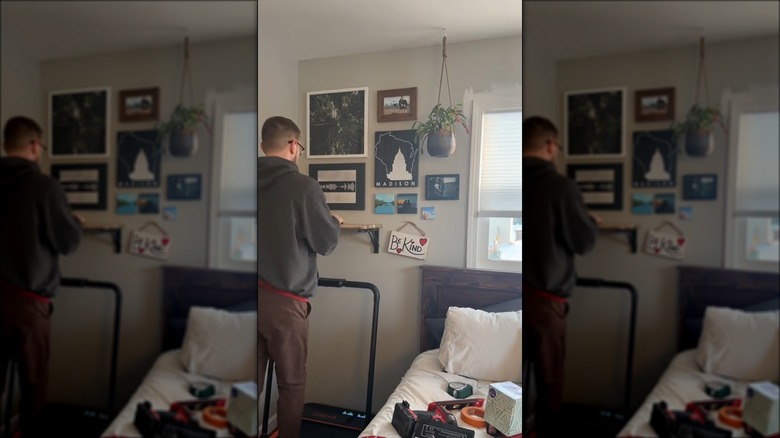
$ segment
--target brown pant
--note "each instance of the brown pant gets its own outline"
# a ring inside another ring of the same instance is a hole
[[[298,301],[280,294],[266,291],[261,288],[259,292],[258,307],[258,380],[262,394],[268,359],[273,360],[276,372],[279,395],[277,406],[278,429],[280,438],[299,438],[305,394],[307,349],[309,325],[308,317],[311,307],[309,303]]]
[[[18,362],[19,378],[21,388],[20,411],[20,428],[23,436],[35,437],[40,435],[35,428],[43,425],[43,413],[47,400],[48,378],[48,366],[50,351],[50,316],[53,308],[49,302],[42,302],[24,295],[0,282],[0,395],[5,393],[5,383],[10,360]]]
[[[523,315],[524,355],[533,369],[535,378],[534,383],[537,390],[537,397],[535,405],[535,422],[538,438],[549,436],[550,429],[554,427],[562,404],[564,377],[566,318],[569,308],[567,302],[555,301],[536,293],[529,291],[524,286],[523,307]]]

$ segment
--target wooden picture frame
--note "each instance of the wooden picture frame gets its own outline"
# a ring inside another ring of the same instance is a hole
[[[60,182],[69,204],[73,210],[107,210],[107,163],[79,163],[77,164],[51,164],[51,176]]]
[[[566,159],[611,158],[621,158],[625,156],[626,125],[625,118],[625,99],[626,91],[625,87],[600,89],[564,92],[564,103],[565,155]]]
[[[650,89],[636,91],[634,100],[635,122],[641,122],[664,121],[673,121],[675,116],[675,88],[670,87],[666,88]]]
[[[366,163],[334,163],[332,164],[309,164],[309,176],[317,180],[325,195],[326,201],[331,210],[365,210],[365,179]]]
[[[622,210],[623,206],[623,163],[601,163],[597,164],[567,164],[567,174],[577,185],[587,208],[595,210]]]
[[[104,158],[109,156],[109,127],[110,87],[100,87],[98,88],[71,90],[50,92],[48,101],[49,119],[49,155],[50,159],[67,158],[73,159],[92,158]]]
[[[159,120],[159,87],[147,88],[127,90],[121,90],[119,93],[119,122],[126,122],[155,121]]]
[[[417,119],[417,86],[408,88],[385,90],[377,91],[377,122],[414,121]]]
[[[368,87],[357,87],[355,88],[307,92],[306,107],[306,144],[307,158],[311,159],[320,158],[362,158],[367,157],[368,143]]]

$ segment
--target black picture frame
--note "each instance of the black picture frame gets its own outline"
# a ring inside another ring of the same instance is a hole
[[[595,210],[623,210],[623,163],[592,163],[588,164],[567,164],[567,175],[577,184],[587,208]]]
[[[51,176],[60,182],[69,204],[73,210],[107,210],[107,163],[79,163],[77,164],[51,164]]]
[[[419,188],[419,163],[421,155],[420,145],[415,141],[415,130],[399,130],[395,131],[375,131],[374,156],[374,188]],[[398,152],[402,156],[405,167],[401,169],[394,168]]]
[[[459,200],[459,194],[460,174],[434,174],[425,176],[425,200]]]
[[[693,174],[683,175],[683,187],[682,200],[717,200],[717,191],[718,181],[717,174],[711,173],[706,174]]]
[[[637,131],[633,133],[632,182],[632,188],[672,188],[676,186],[677,163],[678,151],[675,144],[672,130],[657,130],[653,131]]]
[[[202,178],[201,174],[173,174],[167,176],[167,200],[198,200],[201,198]]]
[[[324,193],[328,205],[331,210],[365,210],[365,177],[366,163],[331,163],[329,164],[309,164],[309,176],[317,180]]]
[[[603,89],[564,92],[564,101],[565,157],[569,159],[590,158],[604,159],[609,158],[621,158],[625,156],[626,108],[626,87],[616,87]]]
[[[116,186],[120,188],[127,188],[142,187],[151,188],[160,186],[160,179],[162,155],[162,150],[156,129],[142,131],[121,131],[117,133],[116,172]],[[138,169],[141,165],[146,165],[146,169]]]

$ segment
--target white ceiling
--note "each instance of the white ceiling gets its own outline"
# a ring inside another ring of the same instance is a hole
[[[299,60],[442,44],[443,28],[447,29],[448,43],[524,34],[526,47],[555,59],[590,56],[696,43],[701,34],[710,42],[778,34],[779,1],[740,1],[522,2],[518,0],[274,0],[244,1],[12,1],[0,2],[2,22],[0,28],[3,44],[10,42],[23,49],[34,59],[49,59],[180,44],[187,35],[193,43],[255,35],[259,29],[261,44],[273,44],[283,48],[291,58]]]

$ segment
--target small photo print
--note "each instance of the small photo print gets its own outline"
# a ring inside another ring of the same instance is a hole
[[[694,175],[683,175],[683,199],[688,200],[715,200],[717,197],[717,174],[696,174]]]
[[[166,220],[172,221],[176,221],[178,217],[178,210],[177,206],[167,206],[163,208],[163,219]]]
[[[396,203],[397,207],[397,214],[417,214],[418,210],[417,205],[418,194],[398,194]]]
[[[435,207],[422,207],[421,210],[422,211],[421,216],[422,220],[435,220],[436,218],[436,211]]]
[[[459,174],[448,174],[444,175],[427,175],[425,178],[425,200],[458,200],[459,196]]]
[[[126,215],[133,214],[137,213],[137,194],[117,194],[116,203],[116,214]]]
[[[379,214],[395,214],[395,194],[375,194],[374,199],[374,213]]]
[[[648,215],[654,213],[653,200],[653,196],[650,194],[634,193],[632,197],[632,206],[631,213],[636,214]]]
[[[160,211],[160,204],[159,199],[160,197],[158,193],[145,193],[138,196],[138,212],[141,214],[158,214]]]
[[[676,209],[675,206],[675,194],[671,193],[660,193],[655,195],[653,202],[654,208],[654,212],[657,214],[674,214]]]
[[[693,216],[693,207],[691,206],[681,206],[679,209],[679,218],[682,220],[691,220]]]

